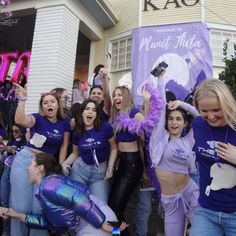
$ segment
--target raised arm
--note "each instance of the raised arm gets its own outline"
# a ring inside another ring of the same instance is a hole
[[[14,84],[14,85],[16,89],[16,95],[19,101],[17,107],[15,115],[15,122],[20,125],[26,128],[30,128],[34,126],[35,122],[35,118],[31,115],[26,115],[25,112],[25,103],[27,99],[27,89],[22,87],[19,85],[15,83]]]
[[[164,105],[162,107],[160,110],[160,116],[159,121],[156,125],[153,131],[152,136],[152,140],[154,137],[155,141],[155,142],[163,137],[163,135],[165,131],[165,124],[166,106],[166,101],[165,86],[164,81],[161,79],[159,79],[158,84],[158,91],[163,100]]]
[[[111,104],[111,99],[109,89],[109,85],[108,70],[105,68],[101,68],[99,72],[101,74],[102,78],[102,87],[103,91],[104,105],[104,109],[103,107],[105,114],[109,115],[110,114]]]
[[[165,105],[161,108],[160,112],[161,112],[159,121],[154,128],[151,134],[149,145],[150,157],[152,162],[152,166],[155,167],[157,166],[162,157],[164,150],[169,138],[169,134],[165,128],[165,127],[166,105]],[[166,100],[165,89],[165,85],[163,80],[161,79],[159,79],[158,84],[158,89],[163,99],[164,104],[166,104]]]
[[[179,100],[175,100],[177,101],[170,101],[168,104],[168,109],[173,110],[177,109],[179,107],[183,108],[183,109],[189,113],[194,117],[199,116],[199,114],[195,107],[189,104]]]

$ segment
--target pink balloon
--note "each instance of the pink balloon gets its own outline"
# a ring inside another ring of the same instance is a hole
[[[6,78],[9,68],[10,65],[13,59],[17,59],[18,55],[17,51],[12,53],[8,53],[0,54],[0,82],[4,82]]]
[[[81,88],[83,92],[88,90],[88,86],[87,82],[81,82]]]
[[[21,76],[24,75],[27,80],[27,78],[29,69],[30,59],[30,55],[31,55],[30,51],[26,51],[28,52],[23,53],[18,59],[16,66],[11,79],[12,82],[19,83]]]

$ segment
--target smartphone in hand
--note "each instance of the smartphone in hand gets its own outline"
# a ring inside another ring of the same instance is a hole
[[[153,69],[150,73],[155,77],[161,76],[160,75],[168,66],[168,64],[163,61],[164,62],[159,63],[158,66]]]

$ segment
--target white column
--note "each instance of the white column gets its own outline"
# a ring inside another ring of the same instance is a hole
[[[72,13],[72,11],[63,4],[55,6],[45,7],[37,9],[37,13],[33,41],[29,73],[28,82],[28,101],[26,105],[26,112],[28,113],[37,112],[39,99],[42,92],[47,92],[56,87],[61,87],[67,89],[69,93],[71,92],[74,75],[74,71],[78,38],[79,24],[79,18]]]

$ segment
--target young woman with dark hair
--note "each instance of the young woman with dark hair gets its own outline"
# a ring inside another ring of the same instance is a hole
[[[74,131],[72,140],[73,144],[73,152],[63,164],[64,169],[73,163],[72,169],[70,174],[72,179],[85,183],[88,187],[92,194],[97,196],[104,201],[107,202],[108,196],[108,179],[112,177],[113,173],[114,165],[117,155],[117,147],[114,136],[113,130],[110,124],[100,119],[99,112],[100,111],[98,103],[90,99],[83,101],[80,109],[81,113],[77,120],[77,129]]]
[[[179,236],[183,236],[185,227],[186,216],[191,222],[197,203],[199,192],[197,184],[190,178],[189,174],[195,171],[195,156],[192,150],[194,145],[194,141],[193,132],[191,128],[191,120],[189,117],[189,113],[194,117],[198,115],[198,113],[195,108],[188,104],[178,100],[169,102],[167,108],[163,107],[161,111],[161,117],[159,122],[154,129],[151,135],[150,140],[149,147],[152,164],[156,171],[156,175],[160,183],[161,195],[161,200],[165,215],[165,235],[170,236],[174,235]],[[165,88],[163,78],[158,78],[158,84],[162,89],[162,95],[165,102]]]
[[[124,222],[119,227],[114,229],[107,221],[117,221],[116,217],[114,213],[106,204],[94,196],[90,194],[85,185],[79,182],[73,180],[68,177],[62,175],[62,168],[60,164],[56,162],[54,157],[50,154],[44,153],[38,153],[34,158],[28,168],[29,182],[38,186],[38,188],[35,195],[42,209],[42,215],[36,215],[29,213],[16,212],[14,208],[0,208],[1,216],[4,217],[10,217],[23,222],[29,227],[41,228],[46,229],[50,229],[55,232],[62,233],[70,229],[74,230],[78,236],[94,235],[99,236],[109,236],[114,231],[124,230],[127,226]]]

